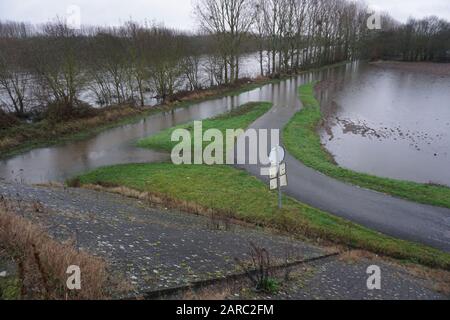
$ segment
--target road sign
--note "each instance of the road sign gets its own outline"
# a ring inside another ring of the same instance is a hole
[[[274,180],[273,178],[270,182],[270,190],[274,190],[278,189],[278,180],[276,177]]]
[[[287,176],[288,175],[282,175],[284,176],[280,176],[280,187],[286,187],[288,185]]]
[[[278,205],[281,210],[282,207],[282,197],[281,188],[288,185],[287,173],[286,164],[283,162],[285,158],[285,151],[283,147],[277,146],[272,149],[269,155],[270,163],[271,161],[271,166],[269,170],[270,182],[270,190],[278,190]]]
[[[287,164],[284,163],[280,164],[279,172],[280,176],[282,176],[286,175],[286,165]]]
[[[278,170],[277,166],[273,166],[269,169],[269,173],[270,179],[276,179],[278,174]]]
[[[272,165],[278,165],[280,164],[284,161],[285,157],[285,152],[284,148],[280,146],[273,147],[269,155],[269,159]]]

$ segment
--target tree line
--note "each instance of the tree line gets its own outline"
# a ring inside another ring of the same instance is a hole
[[[383,17],[384,27],[370,43],[371,51],[371,58],[390,59],[396,59],[406,61],[418,62],[423,61],[446,62],[450,62],[450,23],[447,21],[434,16],[421,19],[409,18],[405,24],[401,24],[386,15]]]
[[[195,11],[203,29],[215,36],[217,44],[221,48],[222,58],[226,65],[225,78],[232,81],[237,79],[239,72],[239,57],[243,34],[250,34],[254,36],[258,45],[260,69],[261,75],[271,75],[279,73],[294,73],[307,66],[318,66],[345,60],[350,60],[361,58],[364,41],[368,33],[367,20],[370,15],[367,7],[359,3],[340,0],[198,0]]]
[[[130,21],[120,28],[85,28],[81,30],[73,30],[63,20],[36,27],[13,23],[0,25],[0,88],[3,92],[2,99],[3,108],[19,115],[25,115],[31,106],[40,106],[57,105],[70,110],[81,104],[82,94],[87,92],[94,96],[99,106],[129,104],[145,106],[145,93],[153,92],[156,97],[163,100],[172,95],[176,90],[181,88],[181,79],[186,79],[191,90],[200,88],[199,75],[199,57],[203,54],[207,54],[209,50],[206,37],[201,37],[158,26],[141,25]]]
[[[305,68],[325,65],[347,60],[391,58],[413,61],[435,61],[447,59],[449,54],[449,23],[434,17],[421,20],[410,19],[407,24],[400,24],[387,15],[383,16],[383,30],[368,30],[367,20],[373,13],[363,3],[344,0],[195,0],[194,10],[199,29],[197,33],[184,32],[153,24],[129,22],[119,27],[84,27],[80,30],[71,29],[64,21],[58,20],[38,26],[14,22],[0,22],[0,108],[21,117],[29,115],[31,111],[41,113],[48,111],[69,113],[84,105],[85,94],[93,95],[97,104],[103,106],[128,104],[146,106],[149,95],[162,101],[169,99],[180,91],[192,91],[212,86],[232,84],[241,78],[242,55],[251,51],[258,54],[260,76],[273,77],[285,74],[293,74]]]

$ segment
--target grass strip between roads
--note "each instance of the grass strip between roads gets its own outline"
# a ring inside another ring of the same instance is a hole
[[[322,114],[319,103],[315,97],[314,92],[315,83],[310,83],[300,87],[299,90],[300,99],[305,107],[295,115],[284,129],[283,136],[283,140],[288,151],[295,157],[304,164],[333,178],[362,187],[409,200],[420,203],[450,208],[450,188],[443,186],[428,184],[423,184],[380,177],[362,173],[356,172],[340,167],[334,163],[333,158],[323,146],[317,129],[322,120]]]
[[[209,119],[203,120],[202,125],[203,131],[210,129],[217,129],[221,131],[224,136],[224,147],[226,142],[225,135],[227,129],[244,129],[260,117],[269,111],[272,106],[272,103],[262,102],[250,102],[225,114]],[[192,122],[171,128],[170,128],[148,138],[146,138],[138,142],[138,147],[148,148],[156,150],[170,151],[180,142],[172,142],[171,140],[172,132],[177,129],[186,129],[191,132],[191,137],[194,127]],[[204,143],[206,146],[208,143]]]
[[[211,215],[234,219],[287,232],[300,238],[323,239],[354,248],[362,249],[399,259],[448,270],[450,269],[450,255],[429,247],[389,237],[308,206],[288,197],[284,197],[284,208],[280,211],[277,205],[277,193],[269,191],[268,186],[246,172],[230,166],[184,165],[179,166],[168,163],[158,164],[134,164],[120,165],[102,168],[80,176],[71,182],[77,185],[99,185],[107,188],[125,187],[145,194],[150,199],[156,199],[166,206],[198,214]],[[250,103],[229,113],[203,122],[204,129],[214,127],[222,131],[229,129],[246,128],[254,121],[270,109],[271,103]],[[174,127],[140,142],[139,146],[169,150],[174,144],[169,140]]]

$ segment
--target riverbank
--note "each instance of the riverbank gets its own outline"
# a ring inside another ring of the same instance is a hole
[[[305,165],[336,179],[365,188],[413,201],[415,202],[450,208],[450,188],[443,186],[423,184],[378,177],[362,173],[355,172],[338,166],[334,161],[333,158],[323,146],[319,135],[317,129],[322,120],[322,114],[319,103],[315,97],[314,89],[316,83],[312,83],[301,86],[299,90],[300,99],[305,107],[295,115],[285,128],[283,132],[284,143],[290,153]]]

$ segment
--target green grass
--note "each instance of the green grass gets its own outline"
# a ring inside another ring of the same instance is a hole
[[[322,115],[319,103],[314,95],[315,82],[301,86],[299,90],[300,99],[305,107],[295,115],[284,129],[283,136],[284,142],[287,149],[291,154],[306,165],[329,176],[342,181],[362,187],[420,203],[450,208],[450,188],[442,186],[423,184],[413,182],[390,179],[352,171],[338,166],[334,163],[333,159],[323,146],[317,130],[322,118]]]
[[[4,278],[0,278],[0,300],[16,300],[20,299],[20,280],[15,277],[6,277]]]
[[[220,116],[202,121],[203,132],[210,129],[217,129],[221,131],[224,136],[224,147],[225,145],[225,134],[227,129],[245,129],[252,123],[267,112],[272,107],[272,103],[260,102],[252,102],[233,110],[232,111]],[[170,151],[179,143],[171,141],[172,132],[177,129],[188,129],[192,134],[194,126],[192,121],[190,123],[181,125],[167,129],[157,134],[139,141],[137,144],[139,147],[165,151]],[[204,143],[206,146],[208,143]]]
[[[245,172],[229,166],[184,165],[178,166],[168,163],[159,164],[134,164],[113,166],[99,169],[81,176],[77,180],[81,185],[92,184],[98,184],[106,186],[122,186],[136,190],[164,197],[168,201],[189,203],[219,212],[231,213],[233,218],[263,226],[271,227],[287,232],[300,238],[323,239],[355,248],[368,250],[375,253],[425,265],[450,270],[450,255],[429,247],[389,237],[300,203],[291,198],[284,196],[284,208],[280,211],[277,206],[277,194],[269,191],[267,185]]]

